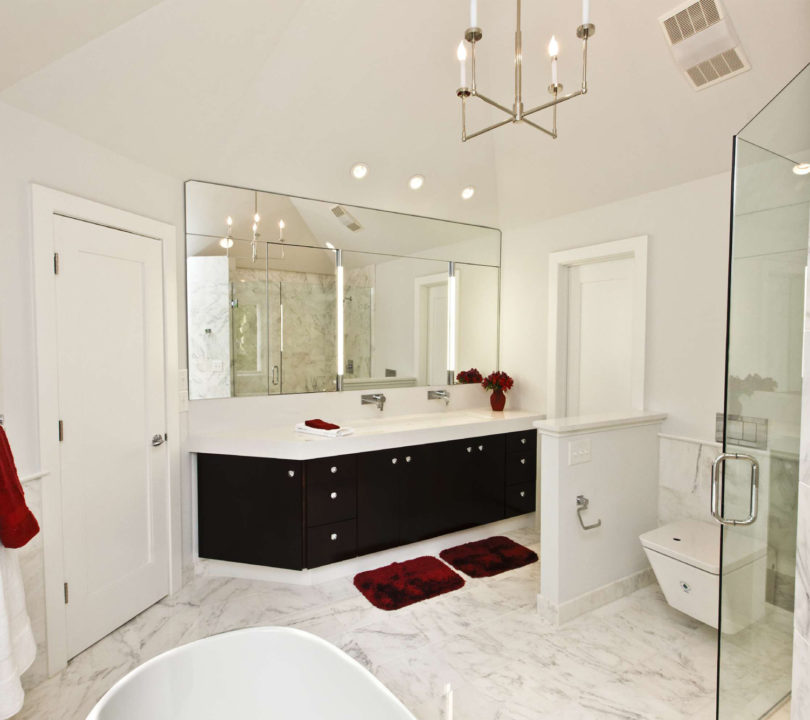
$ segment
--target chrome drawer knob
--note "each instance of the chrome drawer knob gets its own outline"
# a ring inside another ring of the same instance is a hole
[[[521,438],[521,444],[523,444],[525,445],[527,441],[526,438]]]
[[[295,471],[293,470],[289,470],[288,472],[288,476],[292,478],[293,477],[295,476]]]
[[[391,462],[393,463],[391,464],[397,464],[397,458],[392,458]]]
[[[335,466],[332,466],[330,470],[332,474],[336,474],[338,470],[339,469]]]
[[[479,451],[483,451],[484,447],[483,445],[479,445],[478,448]]]
[[[524,465],[526,464],[526,460],[525,458],[521,458],[520,461],[522,465]]]
[[[332,499],[336,499],[337,497],[337,492],[333,492],[330,494],[330,498]]]
[[[471,453],[472,451],[472,447],[470,446],[466,448],[468,453]]]
[[[520,497],[525,497],[526,493],[525,491],[521,491],[520,493]]]
[[[332,533],[330,537],[331,542],[332,541],[336,541],[338,539],[338,535],[336,533]]]
[[[411,462],[411,456],[406,456],[405,460],[407,464]]]

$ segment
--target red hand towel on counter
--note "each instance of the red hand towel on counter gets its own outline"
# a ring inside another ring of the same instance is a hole
[[[335,430],[340,429],[340,426],[325,421],[320,419],[313,419],[305,421],[305,425],[312,428],[323,430]]]
[[[39,531],[39,526],[36,519],[25,503],[24,493],[17,472],[10,446],[4,430],[0,425],[0,543],[8,548],[18,548],[23,546],[33,538]]]

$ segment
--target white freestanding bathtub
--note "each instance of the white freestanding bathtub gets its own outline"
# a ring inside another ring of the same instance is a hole
[[[229,632],[187,644],[157,656],[135,669],[113,686],[89,714],[87,720],[298,720],[417,720],[388,689],[354,659],[321,638],[299,630],[277,627],[264,627]]]

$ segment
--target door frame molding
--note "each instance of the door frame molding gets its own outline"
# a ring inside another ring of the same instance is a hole
[[[49,470],[42,482],[42,524],[47,656],[48,672],[52,676],[67,666],[66,618],[63,583],[64,577],[62,510],[62,493],[57,426],[59,420],[56,297],[53,250],[55,216],[62,216],[160,240],[162,247],[164,318],[164,368],[166,384],[165,417],[169,440],[167,458],[169,538],[170,593],[180,588],[182,575],[182,557],[179,395],[177,272],[177,239],[175,226],[32,183],[32,235],[37,355],[39,445],[41,467]]]
[[[549,257],[549,300],[547,414],[549,418],[564,417],[566,410],[567,380],[567,368],[568,270],[573,267],[600,262],[628,258],[634,260],[632,380],[632,409],[644,410],[645,397],[646,304],[647,282],[647,254],[648,236],[644,235],[620,240],[607,242],[551,253]]]
[[[414,281],[414,372],[418,385],[423,376],[427,386],[427,368],[424,355],[426,340],[423,324],[427,307],[426,294],[430,287],[447,283],[449,277],[449,273],[437,273],[416,277]],[[458,348],[459,303],[456,302],[454,324],[455,333],[452,339],[456,352]],[[460,272],[456,267],[456,299],[459,296]],[[448,335],[448,344],[450,339]]]

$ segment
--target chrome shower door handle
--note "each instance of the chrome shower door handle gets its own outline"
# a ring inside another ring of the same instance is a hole
[[[165,437],[161,434],[154,434],[151,440],[151,446],[156,447],[161,446],[165,441]]]
[[[271,381],[274,386],[279,384],[279,365],[274,365],[272,369],[272,381]]]
[[[711,514],[719,523],[729,526],[740,526],[751,525],[756,521],[758,513],[759,478],[759,462],[752,455],[741,453],[722,453],[713,460],[711,480]],[[742,519],[723,518],[721,508],[724,485],[723,471],[727,460],[742,460],[751,464],[751,474],[749,508],[749,515]]]

